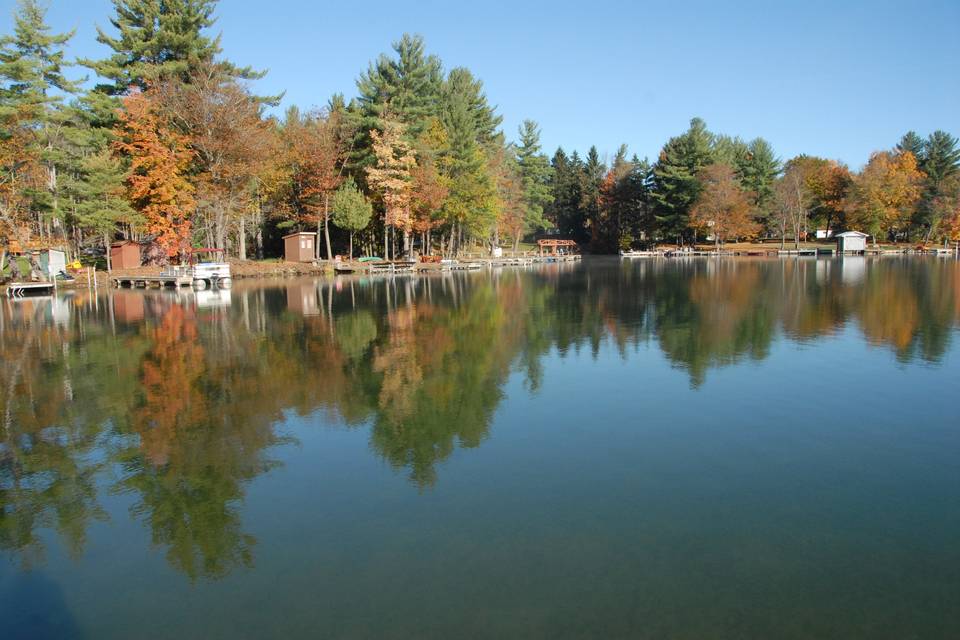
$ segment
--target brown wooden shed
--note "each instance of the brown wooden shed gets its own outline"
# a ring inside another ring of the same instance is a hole
[[[314,232],[297,232],[283,236],[284,244],[284,260],[291,262],[312,262],[315,258],[315,245],[318,235]]]
[[[114,269],[126,269],[135,268],[141,266],[141,253],[139,243],[127,240],[113,243],[110,249],[111,267]]]

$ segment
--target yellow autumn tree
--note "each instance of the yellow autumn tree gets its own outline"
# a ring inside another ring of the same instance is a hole
[[[880,235],[897,239],[908,226],[911,213],[921,194],[921,182],[924,175],[918,170],[916,158],[909,152],[894,153],[885,151],[872,154],[868,163],[858,175],[854,176],[845,206],[848,227],[864,231],[872,235],[875,243]]]
[[[405,125],[395,120],[388,118],[383,120],[382,131],[371,130],[371,138],[376,164],[366,169],[368,182],[372,189],[379,194],[384,206],[384,216],[385,230],[384,238],[385,258],[389,259],[389,232],[391,228],[403,230],[404,252],[409,254],[410,246],[410,236],[413,220],[411,202],[413,195],[413,185],[412,173],[417,164],[415,155],[411,145],[405,138]]]

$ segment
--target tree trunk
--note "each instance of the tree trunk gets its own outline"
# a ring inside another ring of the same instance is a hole
[[[112,263],[110,253],[110,237],[108,233],[104,232],[102,236],[103,243],[105,250],[106,268],[108,273],[112,272]]]
[[[241,214],[239,223],[238,240],[238,258],[241,260],[246,260],[246,243],[245,220],[245,216]]]
[[[389,224],[388,224],[386,215],[385,213],[384,222],[384,260],[389,260]]]
[[[324,233],[327,255],[327,259],[332,262],[333,258],[329,232],[329,194],[325,194],[324,199]]]
[[[354,232],[351,230],[349,234],[349,258],[352,262],[353,258],[353,244]]]

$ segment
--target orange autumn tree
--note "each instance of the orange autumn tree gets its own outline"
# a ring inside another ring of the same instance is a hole
[[[413,189],[411,202],[413,215],[411,225],[412,230],[421,236],[421,245],[425,253],[430,254],[430,232],[440,224],[438,214],[449,193],[445,178],[439,174],[433,161],[428,158],[423,158],[414,168],[411,174]]]
[[[522,238],[527,227],[526,214],[522,176],[515,159],[503,149],[499,149],[491,155],[490,166],[496,181],[497,195],[500,204],[496,227],[496,237],[494,241],[494,246],[498,245],[502,237],[507,237],[511,238],[514,254],[518,251],[519,243]]]
[[[30,226],[33,216],[28,195],[30,191],[41,188],[43,179],[39,157],[31,143],[32,137],[28,121],[21,110],[13,110],[9,113],[0,113],[0,270],[5,265],[7,248],[15,243],[23,247],[30,240]]]
[[[195,237],[204,237],[207,246],[226,250],[232,234],[236,237],[237,255],[241,260],[246,259],[247,220],[256,206],[255,182],[270,160],[272,124],[261,117],[262,103],[221,65],[205,63],[194,68],[187,82],[171,78],[158,83],[151,92],[168,124],[187,136],[189,147],[193,151],[191,173],[195,189],[196,210],[191,219]]]
[[[190,216],[195,208],[192,184],[184,177],[193,155],[189,148],[187,138],[173,131],[160,115],[150,92],[135,91],[123,99],[123,108],[118,111],[118,123],[115,130],[114,151],[130,159],[130,168],[127,180],[127,194],[132,206],[142,214],[146,222],[146,228],[168,257],[182,253],[188,246],[191,227]]]
[[[758,228],[751,215],[751,207],[747,197],[740,187],[735,170],[726,164],[719,163],[705,167],[699,174],[703,189],[691,212],[690,227],[700,231],[708,231],[713,235],[716,247],[728,239],[752,235],[757,232]]]
[[[417,163],[410,173],[413,184],[411,200],[412,220],[411,225],[413,232],[420,235],[421,245],[425,254],[431,254],[431,231],[442,224],[441,210],[449,194],[450,180],[442,174],[440,167],[444,154],[449,151],[449,140],[445,129],[438,119],[432,117],[427,127],[418,139],[416,153]]]

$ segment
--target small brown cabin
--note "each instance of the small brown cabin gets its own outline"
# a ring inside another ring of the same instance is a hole
[[[114,269],[126,269],[135,268],[141,266],[141,252],[139,243],[127,240],[113,243],[110,248],[111,267]]]
[[[284,260],[290,262],[312,262],[315,258],[315,244],[317,240],[317,234],[314,232],[297,232],[283,236],[284,244]]]

